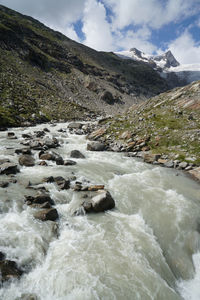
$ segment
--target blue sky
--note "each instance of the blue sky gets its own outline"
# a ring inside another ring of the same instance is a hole
[[[97,50],[106,51],[111,51],[128,50],[134,47],[146,53],[151,54],[161,53],[170,49],[180,63],[200,63],[200,0],[98,0],[37,0],[33,1],[29,0],[0,0],[0,3],[20,12],[34,17],[54,29],[60,31],[69,37]]]

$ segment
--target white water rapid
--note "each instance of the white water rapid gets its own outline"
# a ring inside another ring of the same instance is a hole
[[[54,126],[44,124],[24,129],[20,128],[9,130],[14,131],[18,139],[14,140],[7,139],[7,132],[0,132],[0,159],[7,158],[18,163],[18,155],[14,153],[15,149],[20,147],[21,133],[28,133],[48,127],[50,131],[46,136],[57,137],[61,144],[55,151],[65,159],[69,159],[69,152],[77,148],[85,155],[87,159],[74,159],[78,164],[74,166],[59,166],[52,162],[48,162],[48,166],[38,166],[38,151],[33,151],[36,162],[35,167],[20,167],[20,172],[15,176],[17,183],[12,183],[6,188],[0,188],[0,251],[6,254],[6,258],[15,261],[25,272],[20,279],[5,283],[0,289],[0,300],[14,300],[20,298],[22,294],[35,294],[39,300],[137,300],[174,300],[185,299],[196,300],[200,299],[200,235],[198,231],[198,225],[200,214],[200,196],[198,184],[177,171],[146,164],[140,160],[126,157],[123,153],[101,152],[92,152],[86,151],[86,137],[57,131],[61,128],[67,129],[67,124],[58,124]],[[65,178],[76,175],[78,181],[88,180],[92,184],[104,184],[115,200],[116,206],[113,210],[98,214],[91,214],[75,216],[73,214],[85,192],[76,192],[71,189],[59,191],[54,183],[41,183],[43,178],[49,176],[61,176]],[[35,210],[24,203],[24,196],[34,192],[26,189],[29,181],[35,185],[40,184],[48,189],[59,214],[59,220],[55,222],[50,221],[44,222],[37,220],[33,217]],[[0,175],[0,180],[6,180],[7,175]]]

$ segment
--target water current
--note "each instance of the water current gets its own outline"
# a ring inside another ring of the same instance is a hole
[[[14,162],[18,162],[18,155],[14,153],[15,149],[20,147],[21,133],[30,133],[47,127],[50,131],[46,136],[57,137],[61,144],[55,151],[65,159],[69,159],[70,150],[78,149],[85,155],[86,159],[75,159],[77,166],[59,166],[52,162],[48,162],[48,166],[38,166],[38,151],[33,151],[36,162],[35,167],[20,167],[20,173],[16,174],[17,184],[11,183],[7,189],[0,188],[0,251],[6,254],[7,259],[16,261],[18,265],[26,270],[21,278],[4,284],[0,290],[0,300],[14,300],[23,294],[30,293],[37,295],[39,300],[91,300],[95,299],[116,300],[126,299],[157,300],[200,299],[200,236],[198,229],[200,218],[200,198],[199,185],[178,171],[145,164],[142,160],[126,157],[123,153],[101,152],[86,151],[87,142],[86,137],[69,133],[57,132],[61,128],[67,129],[67,123],[53,125],[39,125],[35,127],[11,129],[19,139],[13,140],[7,139],[7,132],[0,132],[0,159],[7,158]],[[35,209],[24,204],[24,196],[32,192],[26,189],[29,181],[35,185],[41,184],[43,178],[49,176],[61,176],[65,178],[76,175],[78,181],[88,181],[92,184],[104,184],[115,200],[116,206],[113,210],[98,214],[91,214],[75,216],[74,212],[80,204],[82,193],[71,190],[59,191],[54,183],[42,183],[49,191],[59,215],[59,220],[55,222],[50,221],[44,222],[37,220],[33,217]],[[6,180],[6,175],[1,175],[1,180]]]

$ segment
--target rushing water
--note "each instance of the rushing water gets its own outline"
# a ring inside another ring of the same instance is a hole
[[[67,124],[59,124],[54,127],[48,125],[50,132],[46,135],[58,137],[63,146],[54,150],[67,160],[71,150],[78,149],[85,155],[87,159],[77,159],[77,166],[57,166],[53,161],[47,166],[21,167],[20,172],[16,176],[18,183],[9,185],[7,189],[0,188],[0,251],[6,253],[8,259],[14,260],[27,271],[20,279],[4,284],[0,291],[0,300],[13,300],[25,293],[32,293],[37,295],[40,300],[52,300],[127,299],[145,299],[171,300],[186,299],[195,300],[200,299],[200,236],[197,230],[200,214],[200,208],[199,185],[176,171],[146,164],[140,160],[125,157],[123,153],[99,152],[89,152],[85,150],[87,142],[84,136],[72,135],[68,133],[59,133],[58,129],[67,128]],[[57,223],[49,221],[43,223],[32,216],[36,210],[24,204],[24,196],[32,191],[25,189],[29,181],[33,184],[40,184],[45,176],[62,176],[66,178],[71,176],[76,175],[78,181],[87,180],[95,184],[103,184],[109,190],[116,202],[116,208],[105,213],[76,216],[72,215],[80,203],[83,194],[72,190],[58,191],[53,183],[42,184],[49,190],[51,196],[54,200],[60,217]],[[27,133],[47,127],[45,124],[32,128],[11,130],[18,136],[18,140],[8,140],[6,132],[0,132],[0,158],[9,158],[13,161],[18,161],[18,156],[13,151],[19,147],[22,132]],[[34,151],[34,156],[38,162],[38,151]],[[1,181],[7,177],[1,175]]]

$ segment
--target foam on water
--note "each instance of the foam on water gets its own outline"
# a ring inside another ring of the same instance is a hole
[[[199,267],[200,261],[200,239],[197,230],[198,218],[200,213],[199,200],[199,185],[173,170],[170,170],[145,164],[139,160],[125,157],[120,153],[94,152],[86,151],[86,140],[84,136],[80,136],[57,132],[61,127],[66,128],[68,124],[59,124],[54,127],[48,126],[50,130],[49,137],[55,136],[62,142],[61,147],[55,150],[65,159],[69,159],[70,150],[78,149],[85,155],[87,159],[75,159],[78,165],[72,166],[58,166],[53,162],[46,167],[36,165],[30,168],[22,167],[17,175],[18,184],[10,184],[8,189],[0,189],[1,200],[0,205],[1,214],[0,225],[0,251],[7,253],[7,258],[15,260],[26,272],[20,279],[3,286],[0,290],[0,299],[9,300],[14,299],[25,293],[34,293],[42,300],[117,299],[154,299],[178,300],[182,298],[196,300],[200,298],[198,287],[200,279]],[[104,214],[73,216],[81,201],[81,193],[76,193],[71,190],[58,191],[55,183],[42,183],[43,178],[49,176],[71,177],[74,173],[80,181],[87,180],[95,184],[103,184],[110,191],[116,202],[116,209]],[[58,223],[37,221],[33,216],[35,209],[28,207],[24,204],[24,195],[32,195],[35,191],[25,189],[29,181],[33,184],[46,187],[55,203],[60,217]],[[18,157],[13,150],[18,146],[19,140],[7,140],[5,133],[0,133],[1,149],[1,157],[10,157],[13,161],[17,161]],[[29,133],[47,127],[47,125],[40,125],[35,128],[26,129],[23,133]],[[15,129],[16,135],[21,139],[21,129]],[[36,151],[34,157],[38,163],[38,155]],[[6,150],[11,144],[14,149]]]

